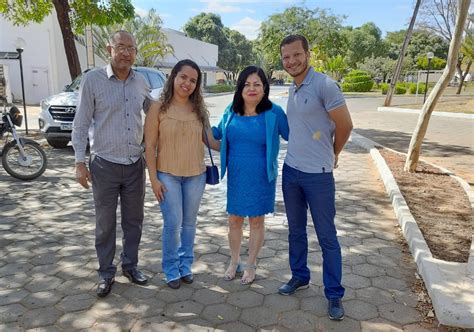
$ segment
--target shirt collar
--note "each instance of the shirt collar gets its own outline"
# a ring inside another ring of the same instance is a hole
[[[109,63],[106,67],[106,71],[108,79],[110,80],[112,76],[113,77],[117,78],[116,77],[113,71],[111,64]],[[127,80],[130,78],[134,78],[135,76],[135,72],[132,67],[129,76],[128,75]]]
[[[310,66],[308,71],[303,81],[298,88],[293,80],[292,87],[294,89],[301,88],[301,86],[310,84],[312,81],[315,71],[313,67],[311,66]]]

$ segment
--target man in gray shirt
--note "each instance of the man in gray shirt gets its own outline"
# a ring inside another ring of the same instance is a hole
[[[92,184],[96,216],[96,235],[95,246],[99,262],[97,296],[102,297],[108,295],[114,282],[116,267],[113,263],[116,246],[116,214],[119,196],[120,200],[123,250],[121,260],[123,274],[133,282],[142,285],[147,283],[147,277],[137,269],[139,244],[141,238],[144,213],[145,179],[145,165],[142,155],[143,125],[141,111],[149,95],[149,89],[145,78],[131,69],[135,59],[137,50],[135,39],[131,34],[125,31],[119,31],[111,35],[107,48],[111,59],[106,67],[93,70],[85,74],[81,80],[78,105],[73,125],[72,142],[75,151],[76,179],[86,190]],[[89,172],[85,162],[85,154],[89,130],[91,128]]]
[[[290,295],[300,289],[308,288],[310,279],[310,271],[307,266],[308,242],[306,230],[307,222],[307,210],[309,206],[314,225],[323,256],[323,280],[325,296],[328,300],[328,317],[334,320],[343,320],[344,312],[341,300],[344,294],[344,289],[341,284],[342,274],[342,257],[334,221],[335,213],[335,186],[333,174],[333,168],[337,167],[338,157],[349,137],[352,127],[352,122],[342,94],[337,84],[327,76],[316,72],[309,65],[310,54],[307,39],[300,35],[291,35],[282,40],[280,45],[283,67],[295,79],[290,89],[287,110],[287,114],[290,131],[287,154],[283,168],[282,181],[284,199],[289,228],[289,258],[292,277],[290,281],[278,289],[281,295]]]

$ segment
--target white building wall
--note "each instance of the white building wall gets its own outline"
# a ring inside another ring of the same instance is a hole
[[[163,28],[162,31],[166,35],[168,44],[172,45],[174,52],[171,54],[167,54],[160,62],[168,64],[175,64],[179,61],[185,59],[190,59],[197,63],[206,74],[206,85],[212,85],[216,83],[216,70],[206,69],[206,67],[212,67],[217,69],[218,50],[218,46],[191,38],[187,37],[184,33],[175,30]],[[169,75],[171,68],[165,68],[160,66],[160,70]]]
[[[15,42],[18,38],[22,38],[25,42],[24,52],[22,54],[26,104],[37,104],[42,99],[50,95],[58,93],[63,89],[65,85],[71,82],[61,31],[56,16],[55,11],[40,24],[32,23],[26,26],[15,26],[4,18],[0,18],[0,51],[15,51]],[[12,93],[16,99],[22,99],[19,61],[15,60],[0,60],[0,63],[7,65],[10,79],[8,83]],[[84,47],[76,42],[76,46],[82,70],[87,68],[86,52]],[[104,61],[96,57],[96,66],[104,65]]]
[[[44,97],[61,92],[65,85],[71,82],[62,36],[55,12],[54,12],[41,23],[32,23],[26,26],[15,26],[5,19],[0,17],[0,51],[15,51],[15,41],[21,37],[25,42],[24,52],[22,54],[26,104],[38,104]],[[181,32],[169,29],[162,29],[168,39],[168,43],[174,47],[174,54],[167,55],[161,62],[173,65],[183,59],[190,59],[196,62],[201,68],[206,77],[205,85],[212,85],[216,83],[216,75],[218,51],[218,46],[187,37]],[[16,100],[22,99],[19,61],[15,60],[0,60],[0,63],[7,65],[10,78],[8,84]],[[82,71],[87,68],[86,50],[81,44],[76,44]],[[96,56],[95,66],[102,66],[106,63]],[[169,73],[172,68],[160,67],[165,73]]]

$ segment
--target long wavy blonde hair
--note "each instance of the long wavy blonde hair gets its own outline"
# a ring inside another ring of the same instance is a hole
[[[188,66],[192,68],[198,72],[198,76],[195,89],[189,98],[197,115],[199,119],[202,123],[204,128],[207,128],[209,125],[209,113],[205,104],[201,91],[202,75],[201,71],[198,65],[194,61],[187,59],[185,59],[178,62],[173,68],[168,79],[165,84],[161,95],[159,101],[161,105],[160,108],[160,112],[165,112],[169,109],[174,92],[174,81],[177,75],[184,66]]]

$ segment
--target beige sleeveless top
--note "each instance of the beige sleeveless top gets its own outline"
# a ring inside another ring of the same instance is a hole
[[[196,113],[192,112],[185,114],[179,114],[167,112],[159,112],[159,119],[158,153],[157,158],[157,170],[161,172],[169,173],[176,176],[195,176],[201,174],[205,171],[204,156],[204,145],[202,141],[203,126]]]

